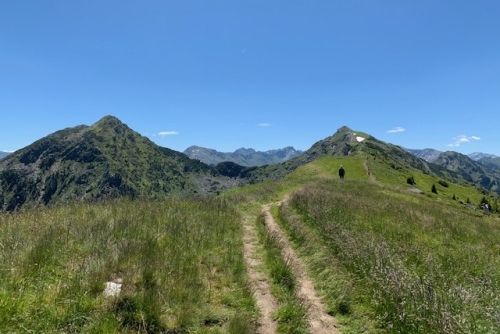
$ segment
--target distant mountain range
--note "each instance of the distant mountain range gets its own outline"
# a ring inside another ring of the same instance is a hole
[[[282,149],[271,150],[263,152],[254,150],[254,149],[241,148],[231,153],[224,153],[211,149],[198,146],[191,146],[184,151],[185,154],[192,159],[196,159],[210,165],[215,165],[222,162],[233,162],[242,166],[259,166],[282,163],[295,157],[303,153],[302,151],[296,150],[292,147],[286,147]]]
[[[423,159],[428,162],[434,162],[438,161],[443,155],[460,154],[452,151],[443,152],[433,149],[428,148],[426,149],[406,149],[407,151],[416,156]],[[476,152],[466,155],[470,159],[479,163],[487,167],[496,168],[500,168],[500,157],[491,154]]]
[[[10,154],[10,152],[0,151],[0,159],[1,159]]]
[[[0,159],[0,211],[12,211],[24,206],[35,206],[55,204],[67,201],[91,201],[120,196],[159,198],[167,196],[210,196],[232,187],[269,180],[279,180],[297,168],[321,157],[330,156],[344,157],[349,156],[359,157],[367,161],[371,160],[398,171],[403,175],[410,175],[418,171],[447,181],[476,187],[485,193],[493,192],[500,195],[500,158],[485,154],[475,154],[473,158],[454,152],[441,152],[433,150],[410,150],[381,141],[367,134],[342,127],[331,136],[317,142],[303,153],[290,147],[266,152],[258,152],[252,149],[241,149],[231,153],[223,153],[200,147],[192,147],[186,150],[186,154],[159,146],[131,129],[114,116],[107,116],[90,126],[84,125],[63,129],[38,140],[32,144]]]

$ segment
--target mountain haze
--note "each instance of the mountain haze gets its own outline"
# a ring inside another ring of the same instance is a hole
[[[280,149],[271,150],[263,152],[254,150],[254,149],[241,148],[232,152],[219,152],[215,150],[198,146],[191,146],[183,152],[192,159],[197,159],[209,165],[215,165],[222,162],[233,162],[241,166],[258,166],[281,163],[286,161],[301,154],[303,151],[296,150],[292,147],[287,147]]]
[[[408,152],[428,162],[433,162],[444,152],[433,149],[428,148],[426,149],[406,149]]]

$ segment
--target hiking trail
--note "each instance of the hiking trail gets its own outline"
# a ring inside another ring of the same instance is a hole
[[[275,334],[277,330],[277,324],[272,315],[277,308],[277,302],[272,294],[268,277],[261,271],[262,261],[259,256],[258,251],[259,245],[257,232],[252,220],[251,217],[244,217],[244,234],[243,238],[244,244],[244,257],[246,262],[248,277],[249,275],[249,283],[258,307],[261,313],[261,317],[257,325],[257,334]]]
[[[310,333],[319,334],[336,334],[340,333],[336,319],[327,313],[326,307],[316,292],[313,283],[307,274],[306,266],[291,246],[289,241],[279,226],[275,221],[270,211],[271,205],[279,205],[286,201],[287,196],[283,201],[262,205],[262,213],[265,218],[266,226],[268,233],[274,236],[281,247],[283,257],[287,259],[295,275],[297,282],[297,294],[306,307],[307,311],[309,329]],[[244,228],[244,248],[251,288],[254,292],[256,303],[261,312],[261,318],[258,324],[257,334],[272,334],[276,333],[277,325],[272,316],[277,307],[276,299],[272,296],[270,287],[269,278],[258,269],[263,264],[257,255],[258,239],[256,228],[250,219],[245,219]]]

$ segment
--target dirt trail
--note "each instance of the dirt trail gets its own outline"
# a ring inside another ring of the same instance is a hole
[[[340,333],[336,320],[326,312],[326,308],[316,292],[313,284],[307,275],[305,264],[298,256],[291,246],[288,240],[279,226],[274,220],[270,211],[271,204],[262,205],[262,212],[265,217],[267,229],[273,235],[274,235],[282,248],[284,257],[288,259],[296,277],[298,285],[298,297],[304,302],[308,309],[308,320],[310,329],[310,333],[319,334],[333,334]],[[276,204],[281,204],[281,201]]]
[[[366,172],[368,177],[369,177],[370,181],[376,183],[377,181],[374,175],[373,175],[371,170],[367,163],[367,161],[364,161],[364,168]]]
[[[272,316],[277,307],[277,302],[271,293],[269,281],[265,274],[260,269],[262,262],[258,254],[258,235],[253,221],[248,216],[244,220],[244,253],[250,285],[253,292],[256,303],[261,312],[261,318],[258,324],[256,334],[275,334],[277,329],[277,323],[273,320]]]

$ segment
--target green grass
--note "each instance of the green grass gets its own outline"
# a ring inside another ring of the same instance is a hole
[[[322,183],[308,186],[294,195],[291,201],[292,210],[282,211],[282,218],[296,231],[301,224],[306,226],[317,236],[310,252],[314,254],[316,249],[324,254],[323,266],[315,271],[329,270],[329,262],[345,269],[345,277],[352,277],[350,286],[344,296],[333,286],[326,286],[327,293],[342,302],[354,304],[346,309],[367,310],[366,314],[374,313],[378,328],[388,333],[493,333],[500,325],[500,319],[495,311],[500,307],[497,296],[500,292],[500,261],[498,257],[500,236],[500,225],[493,219],[476,217],[429,197],[401,192],[399,198],[386,196],[387,188],[354,181]],[[340,313],[340,302],[337,302],[337,313]]]
[[[343,333],[495,333],[500,326],[498,294],[500,296],[500,226],[497,214],[485,217],[459,203],[468,201],[476,207],[484,196],[496,204],[496,199],[473,188],[449,183],[448,188],[431,176],[407,169],[389,167],[381,161],[354,157],[324,157],[298,168],[279,182],[267,182],[231,189],[217,198],[163,200],[123,199],[97,203],[77,203],[0,215],[0,332],[79,333],[253,333],[256,327],[258,312],[248,286],[242,246],[242,215],[253,214],[261,229],[260,205],[281,200],[285,194],[292,194],[290,203],[273,212],[276,220],[293,240],[331,314],[338,319]],[[276,315],[281,333],[305,333],[304,311],[296,298],[293,274],[275,242],[261,230],[261,240],[266,250],[266,267],[273,281],[273,292],[281,302]],[[105,282],[117,278],[124,279],[123,291],[117,299],[107,299],[102,296]],[[423,194],[410,193],[406,179],[412,175]],[[341,164],[346,168],[346,180],[338,181],[338,169]],[[437,186],[437,194],[430,192],[433,184]]]
[[[22,332],[26,331],[54,333],[65,332],[111,333],[120,332],[140,333],[165,332],[180,333],[196,331],[215,333],[251,333],[257,312],[246,284],[246,275],[242,252],[240,215],[222,199],[185,201],[160,201],[154,202],[122,200],[96,204],[76,204],[43,210],[29,211],[0,216],[0,332]],[[115,278],[124,279],[123,291],[117,299],[103,299],[104,283]]]
[[[271,289],[273,294],[276,298],[279,305],[274,316],[278,324],[278,333],[295,334],[307,333],[306,309],[297,295],[297,284],[295,276],[291,267],[287,259],[283,257],[281,247],[275,236],[269,234],[265,226],[265,218],[261,214],[257,220],[257,230],[262,243],[264,247],[264,259],[271,281]]]

